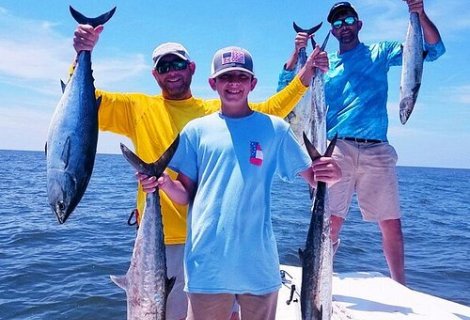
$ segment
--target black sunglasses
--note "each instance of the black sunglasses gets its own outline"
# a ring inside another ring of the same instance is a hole
[[[171,61],[166,61],[158,63],[158,64],[155,69],[159,74],[164,74],[169,73],[170,69],[176,71],[185,70],[189,64],[188,61],[184,60],[175,60]]]
[[[353,16],[349,16],[343,19],[339,19],[335,20],[332,24],[333,28],[338,29],[345,25],[351,26],[352,25],[357,21],[357,18]]]

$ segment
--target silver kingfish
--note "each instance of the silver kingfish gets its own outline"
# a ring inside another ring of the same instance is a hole
[[[304,250],[299,249],[299,254],[302,266],[301,301],[301,312],[303,320],[330,320],[332,315],[332,246],[330,238],[330,214],[328,208],[328,196],[326,183],[319,181],[315,190],[311,212],[311,218]],[[313,145],[304,133],[303,138],[306,149],[312,160],[312,161],[322,156]],[[335,137],[328,146],[324,156],[331,157],[336,143],[337,137]]]
[[[413,111],[421,84],[423,69],[424,56],[423,41],[423,36],[418,14],[413,11],[410,15],[410,20],[405,42],[403,46],[403,58],[400,88],[400,97],[399,110],[400,120],[402,124],[405,124]]]
[[[165,245],[159,192],[158,188],[155,192],[146,194],[146,202],[143,216],[137,232],[130,266],[125,276],[111,276],[112,281],[126,291],[127,301],[127,320],[164,320],[166,316],[166,303],[168,295],[174,284],[175,278],[168,279],[167,275]],[[160,177],[170,161],[177,147],[179,140],[179,135],[172,144],[155,163],[146,163],[121,143],[121,150],[125,158],[133,167],[138,172],[151,176]]]

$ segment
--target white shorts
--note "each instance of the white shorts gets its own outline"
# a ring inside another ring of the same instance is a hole
[[[353,194],[356,193],[360,210],[364,220],[377,222],[392,219],[399,219],[401,216],[399,202],[398,183],[396,169],[397,155],[395,149],[386,142],[376,143],[362,143],[351,141],[347,141],[338,139],[335,149],[333,153],[333,157],[341,168],[343,176],[341,180],[329,188],[329,206],[331,214],[339,217],[346,218],[351,202]]]

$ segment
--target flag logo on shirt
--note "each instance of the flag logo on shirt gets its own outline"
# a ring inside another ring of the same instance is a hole
[[[222,61],[222,65],[231,63],[235,63],[244,64],[245,62],[245,56],[243,52],[238,50],[231,50],[231,51],[223,53]]]
[[[250,142],[250,163],[257,166],[261,166],[262,165],[263,157],[263,153],[260,144],[257,142],[252,142],[254,141]]]

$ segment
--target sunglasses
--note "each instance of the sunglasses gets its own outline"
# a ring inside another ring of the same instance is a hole
[[[176,71],[184,70],[186,69],[188,65],[188,61],[184,60],[175,60],[171,61],[159,62],[155,69],[159,74],[164,74],[169,73],[170,69]]]
[[[345,25],[351,26],[352,25],[357,21],[357,18],[353,16],[349,16],[343,19],[339,19],[335,20],[332,24],[333,28],[338,29]]]

